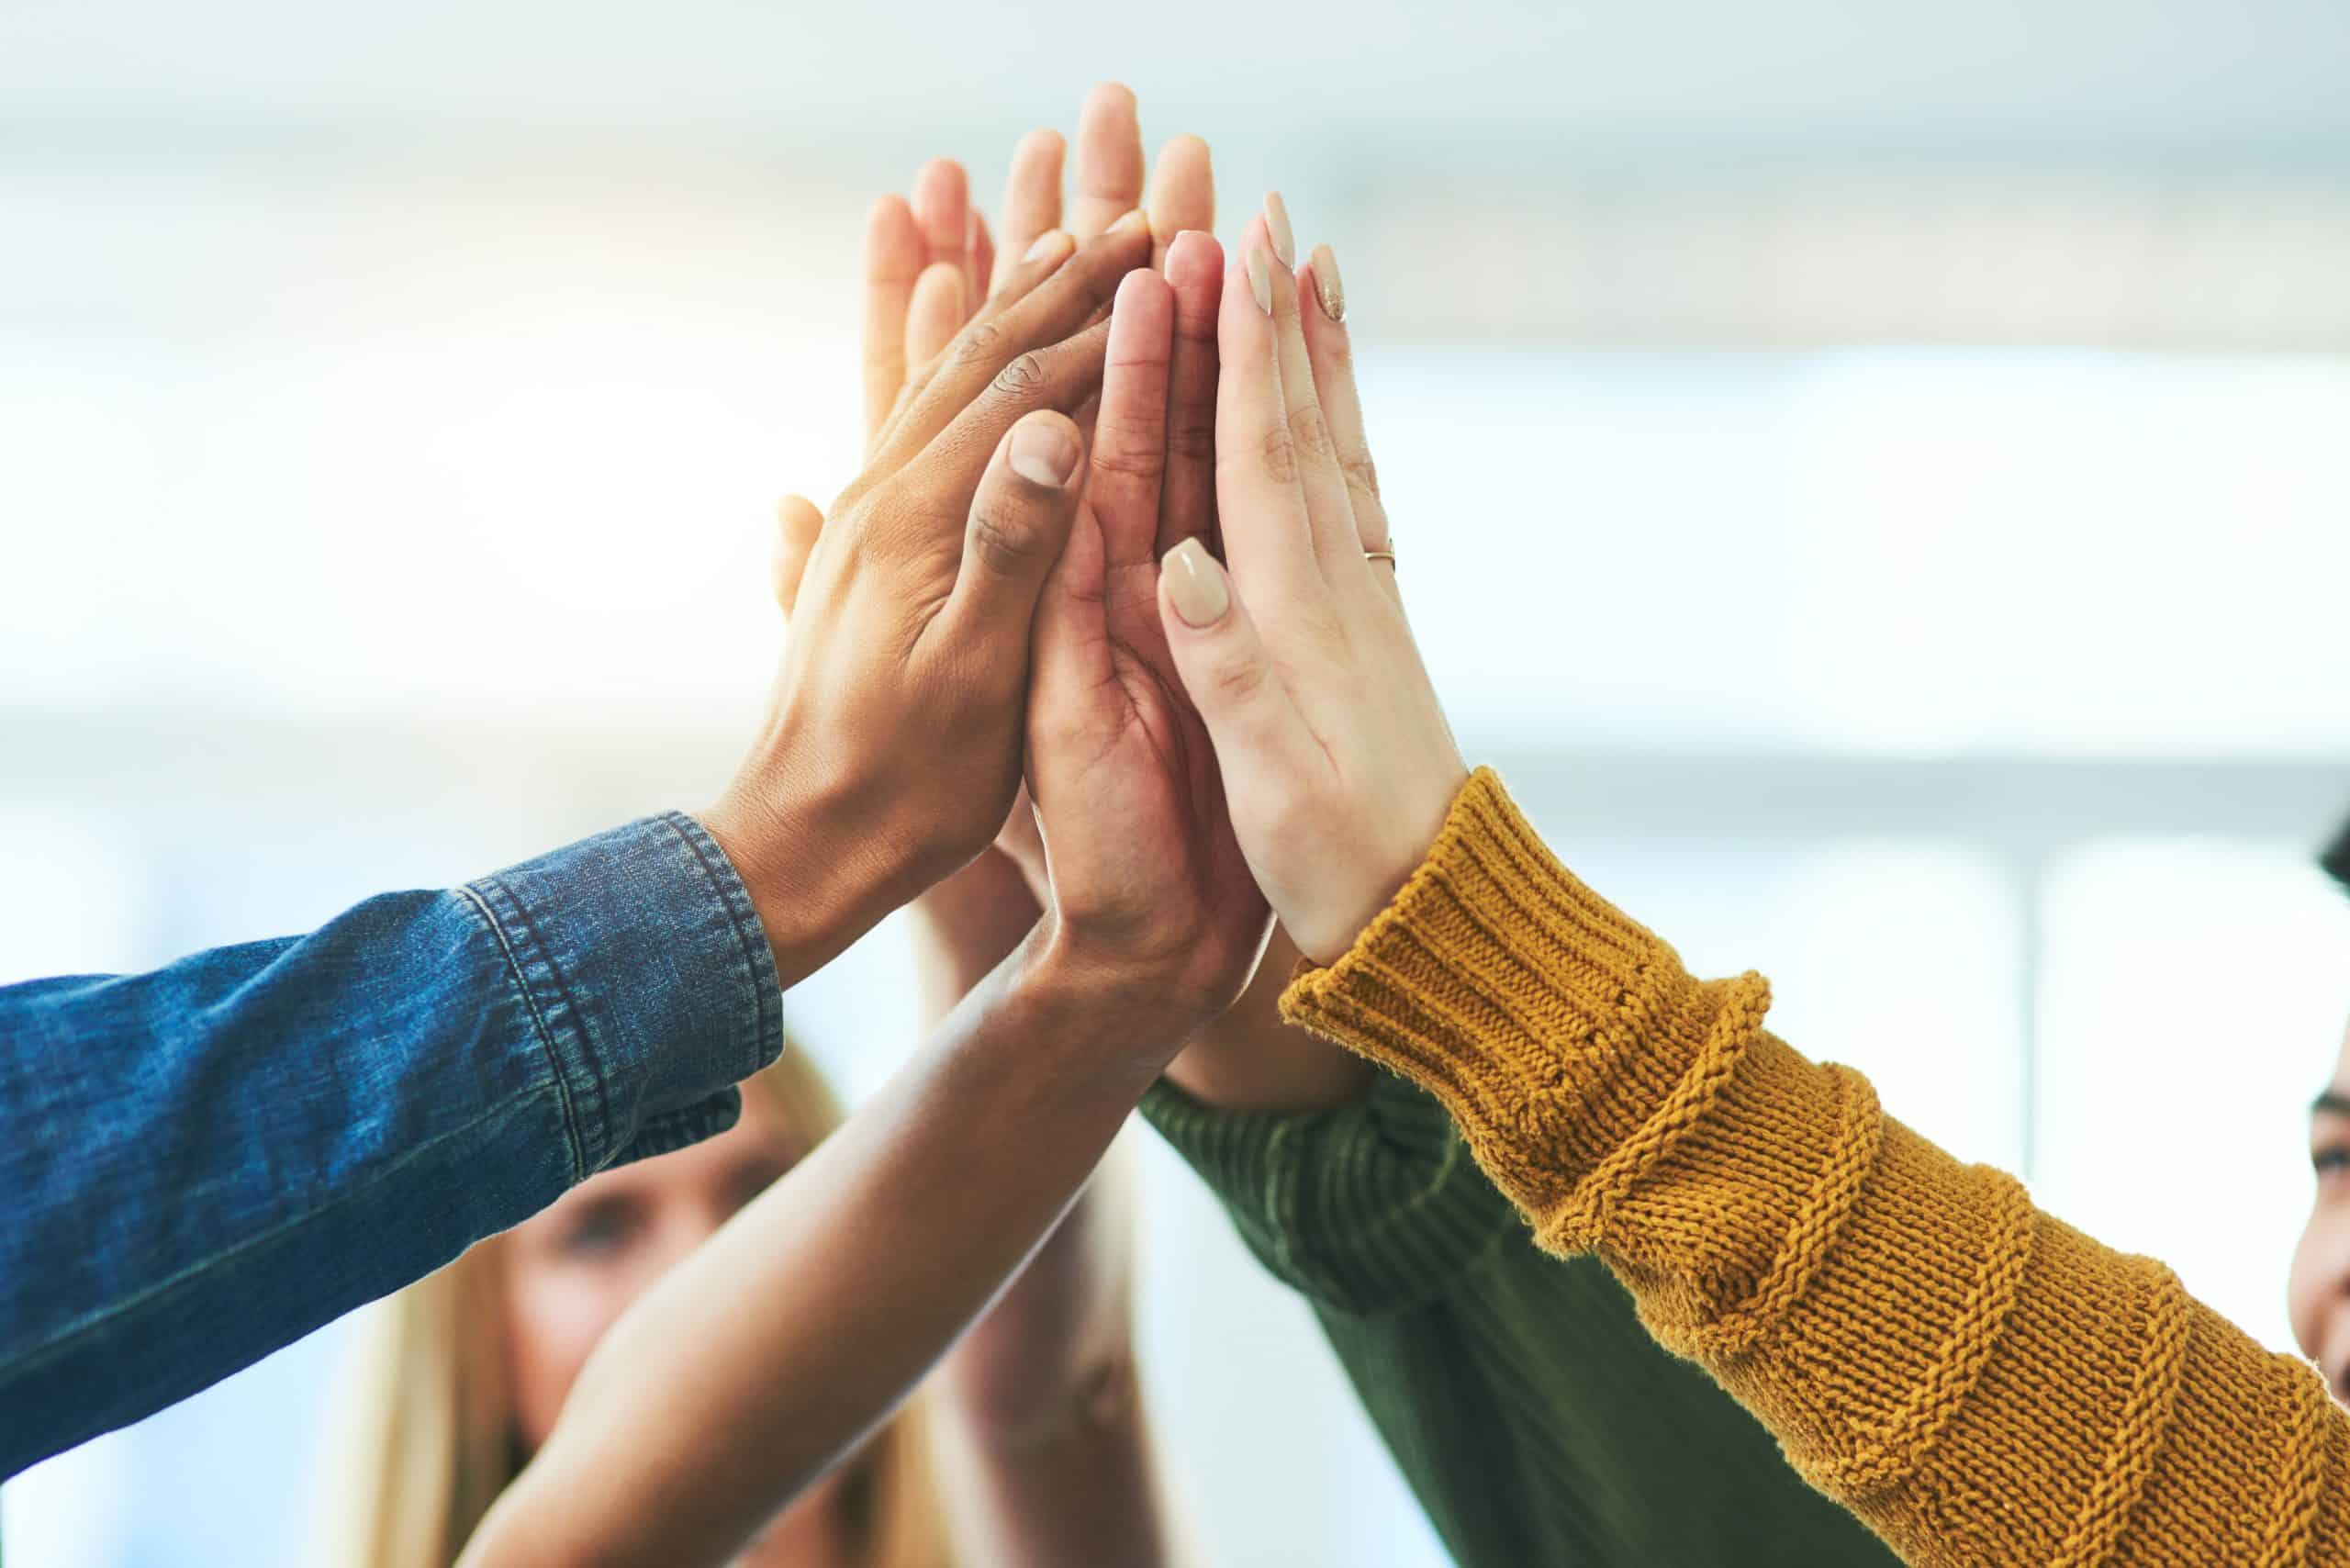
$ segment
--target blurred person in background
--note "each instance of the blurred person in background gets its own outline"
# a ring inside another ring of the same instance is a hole
[[[582,1365],[615,1318],[655,1280],[785,1174],[840,1124],[838,1105],[804,1053],[792,1049],[744,1085],[742,1121],[708,1143],[594,1177],[544,1211],[380,1305],[345,1392],[343,1464],[329,1473],[319,1562],[332,1568],[452,1568],[487,1512],[547,1438]],[[918,1397],[782,1511],[739,1560],[747,1568],[945,1568],[953,1563],[1035,1561],[1151,1563],[1169,1561],[1132,1356],[1126,1208],[1116,1172],[1100,1174],[1008,1293],[960,1342]],[[655,1445],[677,1435],[652,1428],[642,1440]]]
[[[2315,1185],[2311,1209],[2293,1258],[2288,1287],[2288,1305],[2295,1338],[2302,1352],[2318,1364],[2336,1399],[2350,1405],[2350,1027],[2346,1029],[2330,1082],[2311,1103],[2309,1127],[2311,1159]],[[2350,895],[2350,820],[2346,820],[2319,858],[2322,866]]]

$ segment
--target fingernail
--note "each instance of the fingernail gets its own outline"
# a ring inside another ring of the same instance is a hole
[[[1344,286],[1335,257],[1329,246],[1325,244],[1316,246],[1311,256],[1310,263],[1317,298],[1324,314],[1334,323],[1344,322],[1346,308]]]
[[[1023,257],[1024,263],[1040,262],[1058,250],[1062,250],[1071,243],[1070,236],[1065,231],[1057,229],[1047,230],[1038,236]]]
[[[1108,234],[1123,236],[1148,230],[1148,221],[1147,214],[1138,208],[1125,214],[1110,226]]]
[[[1167,583],[1169,599],[1179,617],[1194,629],[1211,626],[1223,618],[1229,607],[1229,592],[1222,569],[1195,537],[1185,540],[1168,553],[1162,562],[1162,574]]]
[[[1057,489],[1065,486],[1077,465],[1077,445],[1058,420],[1033,418],[1022,421],[1012,432],[1007,463],[1012,471],[1033,483]]]
[[[1286,269],[1294,266],[1294,243],[1293,235],[1282,198],[1278,192],[1270,192],[1265,197],[1263,209],[1269,236],[1275,256]]]
[[[1270,315],[1272,308],[1270,265],[1262,245],[1251,242],[1246,256],[1246,265],[1252,293],[1261,310]]]

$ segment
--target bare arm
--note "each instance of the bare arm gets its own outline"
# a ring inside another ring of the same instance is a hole
[[[1158,1487],[1133,1346],[1131,1167],[1114,1150],[1007,1292],[948,1353],[931,1386],[958,1561],[972,1564],[1061,1562],[1158,1564],[1175,1558]],[[925,1001],[934,1014],[946,1014],[1039,917],[1038,904],[1010,858],[992,852],[919,901],[914,925]]]
[[[1071,975],[1043,926],[950,1016],[924,1049],[865,1109],[635,1305],[589,1360],[547,1445],[492,1512],[462,1560],[466,1568],[530,1564],[717,1564],[737,1554],[778,1509],[883,1421],[1059,1218],[1185,1025],[1149,1012],[1116,1011],[1115,988]]]
[[[1261,951],[1269,919],[1232,830],[1198,716],[1180,695],[1164,633],[1149,603],[1105,591],[1119,562],[1149,553],[1151,516],[1081,505],[1039,601],[1026,717],[1026,775],[1049,865],[1050,912],[871,1104],[630,1310],[589,1361],[548,1444],[490,1516],[463,1561],[468,1566],[721,1562],[886,1415],[1057,1222],[1127,1113],[1190,1034],[1237,999]],[[1164,427],[1175,289],[1139,270],[1121,283],[1109,333],[1097,440],[1108,442]],[[1070,420],[1040,413],[1022,422],[1063,497],[1084,497],[1085,452]]]

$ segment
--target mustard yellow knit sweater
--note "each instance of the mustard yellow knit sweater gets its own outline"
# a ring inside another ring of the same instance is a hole
[[[1909,1563],[2088,1568],[2100,1564],[2350,1564],[2350,1424],[2306,1362],[2268,1352],[2188,1294],[2158,1261],[2116,1253],[2035,1208],[2016,1179],[1988,1167],[1962,1165],[1882,1111],[1861,1074],[1811,1062],[1762,1029],[1769,991],[1759,975],[1704,983],[1687,975],[1671,948],[1577,881],[1552,857],[1488,770],[1463,789],[1427,861],[1339,963],[1302,972],[1283,999],[1285,1014],[1427,1087],[1448,1107],[1481,1164],[1553,1252],[1596,1251],[1633,1292],[1646,1327],[1666,1347],[1700,1363],[1774,1430],[1796,1470],[1869,1524]]]

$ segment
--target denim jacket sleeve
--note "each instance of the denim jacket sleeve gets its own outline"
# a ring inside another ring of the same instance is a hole
[[[778,976],[748,895],[712,838],[687,815],[652,816],[452,890],[391,893],[365,901],[312,934],[207,951],[144,975],[59,978],[0,988],[0,1477],[196,1392],[344,1313],[431,1271],[480,1238],[516,1224],[599,1168],[681,1147],[732,1126],[741,1104],[733,1084],[775,1059],[782,1041]]]

